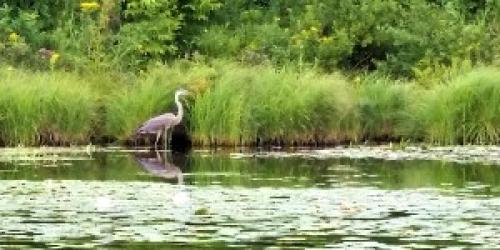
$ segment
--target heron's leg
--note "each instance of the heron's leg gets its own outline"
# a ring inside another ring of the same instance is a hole
[[[172,139],[172,129],[168,130],[167,136],[168,138],[168,145],[170,146]]]
[[[164,145],[165,143],[164,147],[166,151],[167,150],[169,146],[168,143],[168,130],[165,126],[164,131]]]
[[[155,150],[157,160],[160,162],[162,162],[162,159],[159,151]]]
[[[157,132],[155,143],[154,149],[157,150],[157,146],[159,139],[161,135],[161,132],[163,131],[159,130]]]
[[[180,185],[184,184],[182,171],[177,177],[178,177],[178,185]]]

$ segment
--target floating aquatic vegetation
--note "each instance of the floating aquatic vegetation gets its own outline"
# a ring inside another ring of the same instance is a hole
[[[484,164],[491,164],[496,165],[500,164],[500,146],[452,146],[430,147],[409,146],[400,148],[390,145],[385,145],[381,146],[363,146],[341,147],[317,150],[313,149],[304,149],[291,152],[266,152],[230,153],[231,159],[254,158],[284,158],[295,157],[320,159],[337,158],[345,158],[358,159],[369,158],[387,160],[432,160],[462,163],[470,163],[472,162]]]
[[[88,160],[92,158],[92,153],[96,152],[99,149],[91,144],[85,147],[36,147],[38,148],[26,147],[0,148],[0,162],[16,163],[18,166],[24,162],[31,165],[37,165],[39,164],[47,166],[55,166],[47,164],[50,163],[54,164],[60,162],[82,160]]]
[[[64,248],[71,246],[78,248],[89,247],[93,248],[141,245],[150,246],[161,243],[164,247],[179,244],[186,246],[227,246],[236,244],[247,249],[253,246],[289,246],[338,247],[359,244],[388,248],[396,245],[401,247],[444,246],[468,247],[491,246],[500,244],[500,238],[491,236],[500,234],[498,221],[490,218],[499,218],[498,198],[480,201],[466,197],[441,195],[433,190],[383,190],[370,187],[343,187],[332,189],[309,188],[305,189],[243,188],[181,186],[162,183],[118,182],[47,181],[40,182],[22,181],[2,181],[0,188],[0,238],[3,242],[16,241],[27,245],[34,244]],[[172,197],[179,193],[185,193],[189,198],[186,203],[177,203]]]

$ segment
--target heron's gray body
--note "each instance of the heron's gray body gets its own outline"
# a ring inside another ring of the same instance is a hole
[[[172,113],[166,113],[152,118],[147,121],[141,125],[141,127],[136,130],[136,134],[156,134],[155,149],[157,148],[157,144],[162,132],[165,132],[166,144],[168,144],[168,139],[167,130],[181,123],[183,116],[183,108],[180,102],[179,97],[187,94],[187,90],[178,90],[175,94],[175,102],[177,106],[178,110],[176,116]]]
[[[178,117],[172,113],[166,113],[152,118],[144,123],[143,124],[137,131],[138,134],[154,134],[162,130],[166,127],[167,128],[173,127],[177,125],[181,122],[181,117]]]

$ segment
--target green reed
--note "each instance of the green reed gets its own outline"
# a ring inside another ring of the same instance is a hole
[[[500,71],[490,68],[481,68],[462,76],[457,77],[446,85],[441,85],[426,92],[427,94],[423,96],[415,119],[423,129],[422,132],[426,141],[441,144],[495,144],[499,142],[500,136]]]
[[[0,73],[0,121],[0,137],[3,143],[9,145],[70,144],[85,143],[89,141],[96,123],[96,114],[98,105],[97,96],[84,80],[75,75],[66,73],[32,73],[13,69],[1,68]]]
[[[176,112],[173,93],[180,87],[188,89],[192,94],[182,101],[186,110],[184,120],[194,144],[202,146],[211,145],[319,145],[335,143],[357,143],[361,141],[398,141],[404,139],[442,144],[493,144],[499,142],[500,126],[500,71],[492,68],[480,68],[442,84],[433,86],[422,86],[407,82],[395,81],[379,75],[365,75],[350,81],[341,75],[319,73],[311,68],[302,69],[300,73],[292,69],[277,69],[266,64],[251,66],[229,61],[213,61],[209,63],[191,62],[180,60],[172,64],[155,66],[142,73],[128,77],[116,72],[100,72],[93,75],[59,72],[33,72],[0,66],[0,141],[2,145],[64,145],[93,143],[104,137],[121,143],[135,139],[134,133],[139,126],[150,117],[167,112]]]
[[[355,130],[352,122],[355,105],[350,95],[353,93],[345,80],[340,75],[321,76],[312,71],[302,75],[285,70],[279,71],[267,66],[250,66],[242,67],[238,64],[230,63],[216,66],[217,75],[211,87],[197,97],[194,102],[191,115],[191,127],[194,138],[198,144],[207,145],[221,144],[230,145],[246,145],[272,141],[276,143],[297,144],[320,141],[353,139],[355,135]]]

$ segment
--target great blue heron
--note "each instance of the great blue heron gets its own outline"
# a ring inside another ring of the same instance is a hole
[[[168,142],[170,138],[168,138],[167,131],[181,122],[183,117],[183,107],[179,99],[181,95],[182,96],[188,95],[188,90],[180,89],[175,92],[175,102],[178,108],[177,115],[175,115],[172,113],[167,113],[154,117],[143,123],[141,127],[137,129],[136,134],[156,134],[155,146],[155,150],[163,130],[164,134],[166,143],[165,147],[168,147]]]

